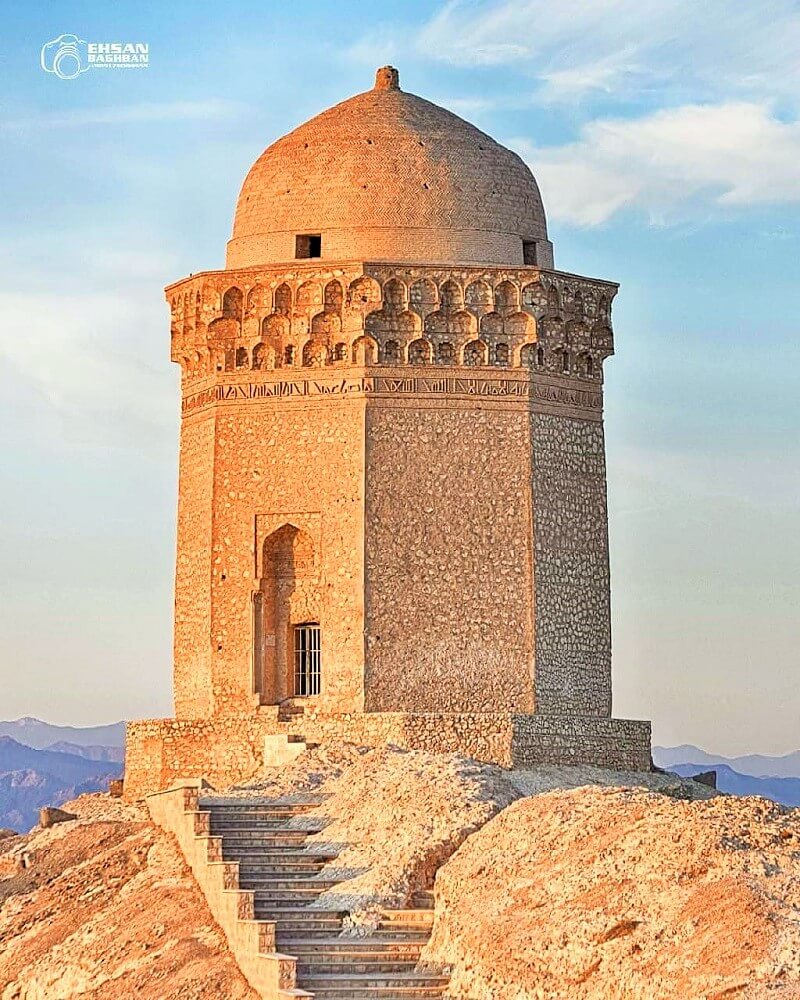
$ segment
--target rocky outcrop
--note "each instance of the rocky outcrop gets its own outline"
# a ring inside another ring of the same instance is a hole
[[[239,973],[174,842],[149,823],[141,811],[99,795],[85,797],[68,805],[81,818],[27,835],[0,841],[0,997],[5,1000],[116,1000],[129,997],[153,1000],[255,1000],[255,995]]]
[[[312,905],[346,912],[344,948],[367,948],[372,918],[381,906],[404,905],[434,880],[436,922],[422,961],[453,970],[448,996],[458,1000],[783,1000],[800,997],[800,831],[795,812],[761,799],[733,799],[670,775],[619,774],[592,768],[553,767],[511,772],[460,757],[338,744],[309,751],[287,766],[267,770],[247,787],[225,791],[224,803],[270,798],[309,804],[301,816],[285,821],[318,830],[307,835],[315,878],[335,883]],[[152,1000],[254,1000],[174,841],[147,821],[145,813],[108,796],[96,794],[65,805],[80,818],[28,835],[0,840],[0,1000],[114,1000],[128,996]],[[281,941],[290,956],[298,946],[300,970],[320,966],[319,950],[286,931]],[[275,865],[275,852],[251,876]]]
[[[308,839],[310,846],[330,843],[347,845],[320,874],[343,873],[346,878],[320,897],[320,906],[327,902],[350,911],[352,923],[374,923],[381,908],[405,906],[414,891],[429,888],[439,867],[466,838],[519,795],[501,768],[455,755],[432,754],[389,747],[371,749],[336,743],[306,752],[288,767],[265,769],[260,779],[241,788],[238,794],[275,796],[314,792],[324,800],[304,817],[312,823],[316,817],[325,829]]]
[[[53,807],[43,807],[40,811],[39,826],[44,829],[57,825],[56,824],[78,819],[77,814],[68,811]]]
[[[452,965],[451,995],[479,1000],[556,1000],[686,1000],[800,996],[800,829],[795,812],[764,800],[716,797],[708,801],[683,801],[639,789],[581,788],[521,798],[469,838],[438,875],[436,882],[436,919],[427,957]]]

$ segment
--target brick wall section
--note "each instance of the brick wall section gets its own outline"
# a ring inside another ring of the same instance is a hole
[[[323,658],[326,665],[326,697],[332,710],[356,710],[363,707],[364,644],[363,639],[363,533],[364,401],[359,399],[313,400],[309,405],[283,405],[281,401],[262,401],[260,405],[228,408],[216,418],[211,606],[213,713],[228,715],[251,708],[254,699],[252,594],[264,585],[263,547],[273,532],[289,524],[309,537],[312,564],[290,590],[288,620],[265,625],[268,652],[281,642],[290,646],[289,625],[314,619],[322,623]],[[268,703],[291,695],[291,677],[268,676],[256,685]],[[193,468],[182,460],[182,483],[192,478]],[[291,653],[288,649],[286,670],[291,673]],[[203,644],[205,637],[197,634],[193,643]]]
[[[372,260],[446,261],[451,262],[519,265],[523,265],[523,241],[519,234],[503,232],[414,228],[363,228],[322,229],[322,260],[341,260],[356,257],[365,249]],[[229,243],[227,261],[230,268],[245,267],[257,262],[291,262],[295,257],[295,240],[298,229],[280,232],[264,233],[236,238]],[[540,242],[537,247],[538,263],[552,267],[552,248],[548,242]]]
[[[536,243],[539,263],[552,267],[552,249],[547,239],[545,215],[537,183],[523,159],[453,113],[394,87],[372,89],[330,108],[272,144],[255,162],[241,188],[227,259],[227,268],[291,260],[295,255],[295,234],[322,234],[322,258],[342,259],[346,257],[403,260],[482,261],[511,264],[523,264],[522,239]]]

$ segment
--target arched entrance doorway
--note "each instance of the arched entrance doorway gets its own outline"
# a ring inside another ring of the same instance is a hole
[[[292,696],[308,697],[320,693],[322,680],[319,585],[317,559],[313,540],[307,533],[293,525],[287,523],[264,539],[261,562],[262,574],[253,602],[254,686],[263,703],[278,703]]]

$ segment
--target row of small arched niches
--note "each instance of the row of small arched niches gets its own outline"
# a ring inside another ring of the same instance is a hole
[[[582,316],[586,312],[593,312],[600,320],[608,317],[611,298],[602,294],[597,296],[574,288],[566,304],[559,289],[552,283],[548,288],[538,282],[519,285],[507,279],[494,286],[480,279],[462,285],[451,278],[437,285],[430,278],[421,278],[409,285],[394,277],[383,284],[367,276],[361,276],[348,285],[346,307],[360,311],[371,311],[381,307],[390,312],[402,312],[409,308],[423,315],[433,311],[456,312],[465,309],[481,314],[494,311],[503,315],[521,308],[559,310],[568,305],[571,311]],[[323,284],[309,280],[299,285],[294,293],[288,283],[281,284],[273,291],[257,283],[246,294],[237,286],[231,286],[217,299],[214,309],[223,318],[241,321],[246,315],[269,312],[289,317],[294,310],[305,311],[322,307],[325,313],[341,313],[344,300],[344,287],[337,279]],[[188,292],[182,297],[177,295],[171,302],[173,314],[187,316],[192,310],[192,296]],[[202,307],[202,296],[198,289],[194,303],[196,314]]]
[[[285,367],[318,367],[349,364],[426,365],[430,364],[537,368],[563,374],[591,378],[599,377],[599,362],[590,351],[571,352],[567,347],[546,348],[541,344],[526,344],[518,348],[503,342],[491,344],[478,340],[469,341],[459,350],[455,344],[445,341],[434,344],[423,337],[410,342],[406,348],[401,342],[390,340],[381,345],[363,336],[349,349],[344,341],[331,346],[319,340],[309,340],[299,353],[295,345],[289,344],[279,349],[261,342],[250,349],[243,346],[232,348],[206,356],[198,353],[185,359],[186,370],[199,374],[208,371],[268,370]]]

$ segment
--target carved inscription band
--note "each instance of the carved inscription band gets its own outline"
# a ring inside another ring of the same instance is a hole
[[[600,411],[602,407],[602,394],[598,391],[555,384],[537,380],[447,376],[439,377],[403,377],[378,376],[328,381],[305,379],[262,382],[243,382],[218,384],[184,397],[181,408],[184,414],[218,403],[233,403],[271,398],[293,398],[358,395],[388,395],[411,396],[429,394],[442,396],[529,400],[568,408]]]

